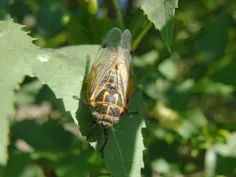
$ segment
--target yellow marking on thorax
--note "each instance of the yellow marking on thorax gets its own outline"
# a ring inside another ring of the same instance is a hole
[[[104,95],[103,96],[103,102],[105,102],[107,96],[109,96],[109,92],[105,91]]]
[[[119,97],[118,98],[118,94],[115,94],[113,95],[115,99],[115,105],[117,105]]]

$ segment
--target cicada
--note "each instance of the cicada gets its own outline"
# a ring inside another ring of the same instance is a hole
[[[89,73],[87,91],[88,101],[92,114],[95,119],[94,126],[98,124],[102,126],[104,130],[104,143],[100,150],[103,158],[103,151],[107,143],[108,137],[108,128],[119,122],[121,115],[125,113],[129,102],[133,87],[132,78],[132,71],[131,62],[132,58],[131,45],[131,34],[129,30],[125,30],[123,34],[119,28],[114,28],[109,31],[104,39]]]

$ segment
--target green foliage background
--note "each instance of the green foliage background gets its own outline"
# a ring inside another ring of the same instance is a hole
[[[193,177],[236,176],[236,55],[236,5],[235,1],[215,0],[183,1],[171,0],[105,0],[101,1],[91,0],[0,0],[0,131],[0,176],[9,177],[88,177],[100,176],[131,177],[186,176]],[[98,151],[103,141],[102,129],[98,127],[94,130],[90,143],[85,140],[89,130],[89,123],[93,119],[86,105],[73,99],[73,94],[85,99],[84,92],[86,88],[85,77],[89,69],[88,61],[92,62],[103,38],[112,27],[118,27],[122,29],[130,29],[133,39],[134,60],[133,61],[136,87],[141,88],[133,97],[129,109],[139,111],[139,115],[126,115],[122,117],[120,123],[109,130],[110,134],[108,145],[105,150],[105,160],[101,159]]]

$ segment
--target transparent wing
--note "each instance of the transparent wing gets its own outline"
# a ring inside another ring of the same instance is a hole
[[[123,87],[122,90],[124,90],[124,94],[125,98],[124,97],[125,101],[129,96],[130,90],[133,84],[132,81],[133,81],[131,75],[132,75],[131,66],[131,61],[132,57],[131,52],[131,47],[132,39],[131,34],[129,30],[125,30],[122,35],[122,37],[119,55],[119,59],[123,61],[123,63],[119,68],[119,72],[122,73],[122,77],[121,77],[123,85],[121,86]]]
[[[129,72],[131,60],[132,58],[131,51],[131,47],[132,39],[131,34],[129,30],[125,30],[123,33],[121,43],[120,58],[124,60],[124,63],[126,67],[128,70]]]
[[[129,30],[125,30],[123,33],[122,37],[121,46],[123,49],[128,49],[126,50],[131,51],[131,45],[132,39],[131,34]]]
[[[98,87],[104,78],[111,69],[114,63],[112,60],[113,58],[117,56],[117,47],[121,45],[122,33],[120,29],[118,28],[112,28],[107,34],[102,43],[102,45],[98,52],[98,53],[92,66],[88,80],[88,92],[89,98],[92,94],[96,94],[96,89],[97,91]]]

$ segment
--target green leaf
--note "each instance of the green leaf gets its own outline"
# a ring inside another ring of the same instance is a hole
[[[174,20],[175,8],[177,8],[178,2],[178,0],[139,0],[139,4],[140,6],[143,10],[145,14],[147,14],[149,20],[153,22],[155,26],[155,28],[159,30],[163,39],[168,50],[171,51],[171,42],[173,30]]]
[[[88,63],[86,58],[90,58],[92,63],[98,50],[98,45],[85,45],[79,46],[65,47],[57,50],[47,49],[41,50],[37,56],[37,59],[34,65],[34,72],[41,82],[47,84],[54,92],[57,98],[62,98],[65,106],[65,109],[71,112],[75,122],[80,128],[83,135],[87,135],[90,124],[93,119],[90,112],[87,108],[88,106],[83,102],[86,102],[84,95],[81,91],[82,85],[84,83],[84,76],[87,71]],[[109,129],[110,136],[104,152],[105,158],[105,162],[112,175],[119,177],[129,176],[129,177],[141,175],[141,169],[143,166],[143,159],[142,152],[144,149],[141,130],[144,126],[143,119],[137,115],[124,115],[119,123],[113,128]],[[137,95],[132,98],[135,102],[131,101],[131,105],[137,105],[140,111],[143,107],[141,105],[142,97]],[[104,141],[103,134],[101,131],[98,135],[98,141],[96,149],[99,150]],[[78,101],[72,99],[73,95],[80,96],[81,100],[78,108]],[[75,116],[77,108],[78,109],[77,116],[77,120]]]
[[[201,39],[200,40],[200,55],[199,60],[208,61],[208,62],[211,61],[219,59],[224,56],[224,52],[228,42],[228,23],[227,10],[225,9],[218,14],[213,21],[206,25],[206,27],[204,29],[203,35]]]
[[[7,147],[9,143],[8,137],[9,129],[9,124],[7,119],[5,118],[1,118],[0,121],[0,128],[1,132],[0,137],[0,166],[1,166],[5,165],[8,157],[7,152]]]
[[[71,112],[75,122],[78,126],[78,122],[75,117],[75,113],[78,107],[78,101],[72,98],[75,95],[79,97],[83,81],[86,64],[86,56],[88,55],[92,59],[94,59],[99,47],[98,45],[83,45],[77,46],[66,47],[58,49],[41,49],[38,54],[35,62],[33,66],[34,73],[43,84],[47,84],[52,90],[57,98],[62,98],[64,103],[65,109]]]
[[[0,63],[1,61],[0,78],[0,88],[1,92],[0,111],[0,129],[4,131],[2,131],[0,137],[0,165],[5,165],[7,158],[7,150],[6,148],[8,144],[8,122],[7,117],[14,115],[13,104],[15,100],[14,90],[19,88],[18,84],[21,82],[25,75],[32,75],[30,61],[35,58],[36,50],[37,49],[32,43],[32,38],[25,34],[27,33],[20,29],[24,26],[11,22],[13,21],[0,21],[0,47],[1,45],[0,52],[1,56]]]

